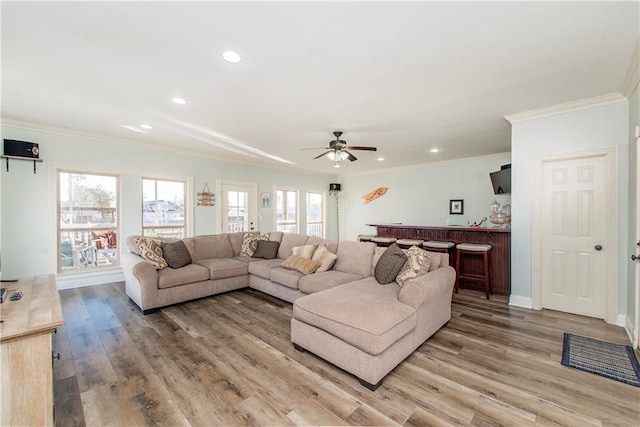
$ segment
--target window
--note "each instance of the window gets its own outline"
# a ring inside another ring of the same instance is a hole
[[[185,237],[185,182],[179,181],[167,181],[146,178],[142,180],[143,184],[143,235],[148,236],[157,237],[180,238]]]
[[[297,191],[280,190],[276,190],[276,213],[277,223],[276,227],[277,231],[281,231],[287,233],[298,233],[297,214]]]
[[[88,173],[58,171],[58,272],[65,272],[76,271],[114,266],[118,264],[118,249],[117,220],[118,180],[117,176],[92,174]]]
[[[309,236],[324,237],[324,212],[323,193],[306,193],[307,222],[307,233]]]

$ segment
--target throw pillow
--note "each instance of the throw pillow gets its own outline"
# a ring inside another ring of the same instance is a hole
[[[257,241],[262,240],[266,241],[269,240],[269,233],[262,234],[258,232],[252,232],[244,234],[242,245],[239,255],[242,256],[247,256],[251,257],[255,251],[257,246]]]
[[[329,252],[329,251],[325,244],[320,244],[314,252],[311,258],[312,260],[319,261],[325,253]]]
[[[310,245],[306,245],[294,247],[292,249],[292,254],[295,255],[299,255],[305,258],[310,259],[311,259],[318,245],[317,244],[314,244]]]
[[[170,268],[176,269],[183,267],[192,263],[192,259],[186,246],[183,241],[179,240],[175,242],[163,242],[161,246],[163,255],[163,257]]]
[[[162,249],[160,241],[156,239],[143,236],[136,236],[134,239],[134,243],[140,256],[151,263],[157,270],[168,267],[166,261],[163,257]]]
[[[307,275],[314,273],[320,266],[320,262],[309,259],[299,255],[290,255],[280,266],[286,269],[294,270]]]
[[[327,271],[332,268],[335,263],[337,259],[337,255],[327,250],[321,257],[321,258],[316,261],[320,262],[320,266],[315,272],[317,273]]]
[[[258,240],[257,243],[256,249],[252,256],[253,258],[276,259],[280,243],[276,241],[272,241]]]
[[[383,253],[375,267],[374,274],[377,281],[381,284],[387,284],[393,282],[407,260],[407,256],[398,245],[394,243]]]
[[[429,271],[430,261],[430,256],[426,251],[415,246],[413,246],[406,251],[407,257],[407,261],[398,274],[395,281],[402,287],[410,280],[421,275],[425,274]]]

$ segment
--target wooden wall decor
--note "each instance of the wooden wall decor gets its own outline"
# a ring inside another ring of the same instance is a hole
[[[364,201],[364,205],[382,196],[387,192],[388,188],[389,187],[380,187],[363,196],[362,197]]]
[[[206,182],[202,191],[197,193],[197,206],[202,206],[206,207],[215,206],[215,197],[214,193],[210,192],[210,191],[208,186]]]

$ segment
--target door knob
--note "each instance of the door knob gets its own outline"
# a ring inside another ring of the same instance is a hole
[[[630,257],[632,261],[635,261],[640,260],[640,256],[637,256],[634,254]]]
[[[601,245],[597,245],[593,248],[597,251],[601,251],[602,250],[602,246]]]

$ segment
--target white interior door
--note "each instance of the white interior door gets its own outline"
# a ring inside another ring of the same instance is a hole
[[[603,156],[597,156],[546,162],[542,166],[541,247],[541,269],[542,307],[556,310],[599,318],[605,318],[607,307],[607,258],[606,253],[608,249],[607,206],[608,202],[606,162]]]
[[[222,182],[221,187],[221,232],[231,232],[252,231],[257,229],[257,189],[255,184],[249,183]]]
[[[635,288],[635,322],[633,334],[633,347],[637,349],[640,345],[640,263],[640,241],[640,198],[636,193],[636,207],[635,211],[636,219],[636,234],[635,239],[636,243],[635,262],[635,277],[636,281]],[[636,191],[640,193],[640,126],[636,126],[635,135],[636,133],[636,163],[635,167],[636,173]]]

